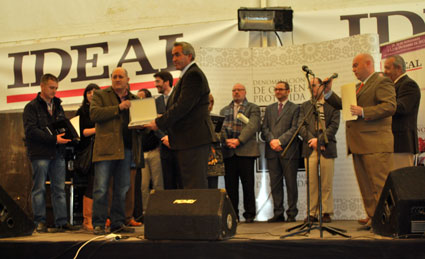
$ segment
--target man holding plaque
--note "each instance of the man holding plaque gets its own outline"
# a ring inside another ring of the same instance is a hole
[[[392,116],[396,109],[396,101],[394,87],[393,83],[389,78],[380,76],[374,69],[374,61],[371,54],[359,54],[353,59],[352,66],[352,70],[357,78],[361,82],[356,85],[356,95],[357,105],[351,105],[351,111],[352,115],[358,115],[357,119],[346,122],[346,138],[348,153],[353,155],[353,162],[365,209],[368,217],[359,221],[360,224],[371,226],[371,219],[374,214],[379,198],[387,177],[393,166],[393,136],[391,128]],[[341,98],[331,91],[332,82],[327,82],[327,86],[325,89],[325,101],[337,109],[342,109],[342,103]]]
[[[110,209],[111,232],[123,232],[125,233],[134,232],[134,229],[125,226],[126,219],[125,212],[125,197],[130,185],[130,169],[132,158],[137,167],[143,167],[143,154],[141,150],[141,144],[140,137],[136,130],[131,130],[128,128],[129,120],[129,109],[131,105],[131,100],[140,98],[128,91],[128,84],[129,80],[127,71],[123,67],[119,67],[113,70],[111,77],[112,81],[112,86],[102,90],[95,91],[90,108],[90,116],[92,121],[95,122],[96,132],[93,153],[93,161],[95,164],[95,172],[93,198],[93,218],[94,234],[102,235],[105,234],[105,224],[108,214],[108,192],[110,179],[113,177],[113,184],[112,205]]]
[[[208,110],[210,89],[209,88],[207,79],[202,71],[195,62],[195,52],[193,47],[187,42],[175,42],[172,51],[173,62],[177,70],[181,70],[180,78],[173,90],[167,102],[166,111],[162,116],[150,122],[146,127],[155,130],[159,129],[164,130],[168,133],[170,147],[175,153],[181,178],[182,185],[184,189],[198,189],[207,188],[207,173],[209,153],[209,148],[212,141],[211,122]]]

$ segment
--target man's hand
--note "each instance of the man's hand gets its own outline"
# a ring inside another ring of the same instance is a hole
[[[239,139],[235,138],[231,138],[233,139],[227,139],[226,141],[226,145],[227,147],[235,149],[236,148],[240,145],[240,143]]]
[[[169,139],[167,134],[166,136],[165,136],[161,138],[162,144],[163,144],[169,148],[171,148],[169,143]]]
[[[131,104],[132,103],[128,100],[124,100],[126,101],[122,101],[119,105],[119,109],[122,111],[123,110],[128,110],[130,108]]]
[[[315,149],[313,150],[317,150],[317,138],[313,138],[309,140],[308,143],[309,147]]]
[[[283,150],[283,149],[279,143],[279,140],[278,139],[275,139],[271,140],[269,144],[271,149],[278,152]]]
[[[363,108],[360,106],[351,105],[350,108],[351,114],[354,115],[361,116],[362,118],[363,114]]]
[[[57,144],[65,144],[71,141],[70,139],[65,139],[62,137],[66,134],[64,133],[60,133],[62,134],[59,134],[56,136],[57,140],[56,139]]]
[[[149,129],[153,131],[159,130],[158,129],[158,127],[155,121],[156,120],[152,120],[151,122],[145,125],[144,126],[144,127]]]

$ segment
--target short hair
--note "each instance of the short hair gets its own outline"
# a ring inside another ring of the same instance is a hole
[[[100,88],[97,84],[91,83],[88,85],[87,86],[84,91],[83,98],[83,104],[82,102],[83,106],[85,104],[89,104],[89,102],[87,98],[87,93],[92,90],[94,89],[95,90],[99,90]]]
[[[148,98],[148,97],[152,97],[152,94],[151,93],[148,89],[142,88],[138,90],[138,94],[140,92],[144,92],[145,93],[145,97]]]
[[[192,61],[194,60],[196,56],[195,51],[193,47],[190,43],[186,42],[175,42],[173,46],[175,47],[180,46],[182,47],[182,51],[184,55],[188,55],[191,54],[192,56]]]
[[[278,84],[284,84],[285,85],[285,89],[288,89],[286,90],[290,89],[289,83],[285,81],[279,81],[275,84],[277,85]]]
[[[41,83],[46,83],[50,80],[55,81],[53,82],[58,82],[58,78],[55,76],[49,73],[42,75],[41,79]]]
[[[393,55],[391,56],[390,56],[386,59],[394,58],[393,66],[400,68],[402,71],[402,73],[405,73],[406,71],[406,65],[404,59],[399,55]]]
[[[124,68],[121,66],[119,66],[115,68],[114,69],[111,74],[111,78],[113,73],[116,69],[120,68],[123,69],[127,78],[128,78],[128,71]]]
[[[154,77],[158,77],[162,79],[164,82],[168,81],[171,88],[173,85],[173,78],[172,74],[166,71],[161,71],[156,73],[155,72]]]

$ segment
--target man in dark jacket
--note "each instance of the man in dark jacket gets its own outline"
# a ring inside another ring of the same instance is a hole
[[[58,79],[54,76],[50,74],[44,74],[41,79],[41,92],[38,93],[37,97],[27,104],[24,109],[23,118],[25,133],[25,142],[32,168],[33,176],[32,199],[32,206],[36,228],[37,232],[47,232],[46,220],[45,195],[46,191],[45,184],[48,175],[51,183],[51,196],[54,215],[54,221],[56,228],[49,229],[49,232],[54,232],[75,229],[67,221],[67,214],[65,188],[65,174],[66,176],[64,153],[64,145],[72,140],[63,138],[65,133],[58,134],[51,126],[56,122],[65,119],[64,111],[61,105],[61,100],[55,96],[58,86]]]
[[[393,81],[395,85],[397,107],[395,113],[392,118],[392,130],[394,137],[394,152],[393,156],[394,160],[394,169],[410,166],[413,166],[413,162],[414,154],[419,153],[417,127],[417,120],[421,94],[418,84],[406,74],[406,67],[404,59],[400,55],[395,55],[387,58],[384,65],[384,69],[385,75]]]
[[[212,133],[210,129],[211,122],[208,110],[210,89],[205,75],[195,62],[195,52],[193,47],[187,42],[176,42],[172,50],[173,62],[177,70],[181,70],[180,80],[174,88],[167,102],[166,111],[162,116],[151,122],[145,126],[153,130],[161,129],[167,131],[169,138],[169,142],[171,149],[175,151],[182,184],[184,189],[200,189],[207,188],[207,170],[209,154],[209,148],[212,141]]]

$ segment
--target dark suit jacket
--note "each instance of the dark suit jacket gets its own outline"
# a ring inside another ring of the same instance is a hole
[[[394,137],[394,153],[410,153],[415,154],[419,152],[418,147],[417,122],[417,118],[421,95],[419,87],[415,81],[405,75],[397,81],[395,85],[397,108],[395,113],[392,118],[392,130]]]
[[[208,98],[210,91],[207,79],[204,74],[196,64],[193,64],[184,74],[182,78],[179,80],[167,102],[166,111],[162,116],[156,119],[156,124],[161,130],[165,130],[168,134],[171,148],[175,150],[182,150],[208,144],[212,142],[212,134],[210,130],[210,126],[211,122],[208,110],[209,98]]]
[[[394,142],[391,128],[392,116],[396,109],[396,102],[394,85],[390,79],[381,76],[377,73],[374,73],[365,84],[357,95],[357,105],[363,107],[364,117],[358,116],[358,120],[346,121],[346,133],[347,153],[364,154],[388,152],[393,152],[394,148]],[[333,92],[332,95],[325,101],[336,109],[342,109],[342,99]]]
[[[327,158],[337,158],[337,153],[336,138],[335,136],[339,127],[340,119],[340,111],[335,109],[330,105],[325,102],[323,107],[324,111],[325,119],[326,135],[328,139],[328,143],[329,144],[325,145],[324,136],[321,130],[319,134],[318,140],[321,146],[325,146],[325,151],[321,151],[322,155]],[[315,116],[312,112],[306,119],[307,124],[302,126],[300,130],[299,135],[303,138],[303,142],[302,157],[308,157],[312,153],[313,149],[308,146],[308,141],[313,138],[317,137],[316,125],[317,125]],[[299,120],[299,124],[303,123],[303,118],[309,111],[313,106],[312,101],[305,101],[301,106]]]
[[[267,159],[278,158],[282,152],[277,152],[271,149],[269,144],[272,139],[279,139],[282,145],[282,148],[285,149],[289,142],[291,138],[297,130],[297,126],[299,113],[299,106],[289,101],[288,100],[279,116],[278,113],[278,102],[274,103],[266,107],[265,115],[262,126],[262,135],[266,142],[265,149],[265,156]],[[285,155],[284,159],[299,159],[299,146],[297,138],[296,138]]]

